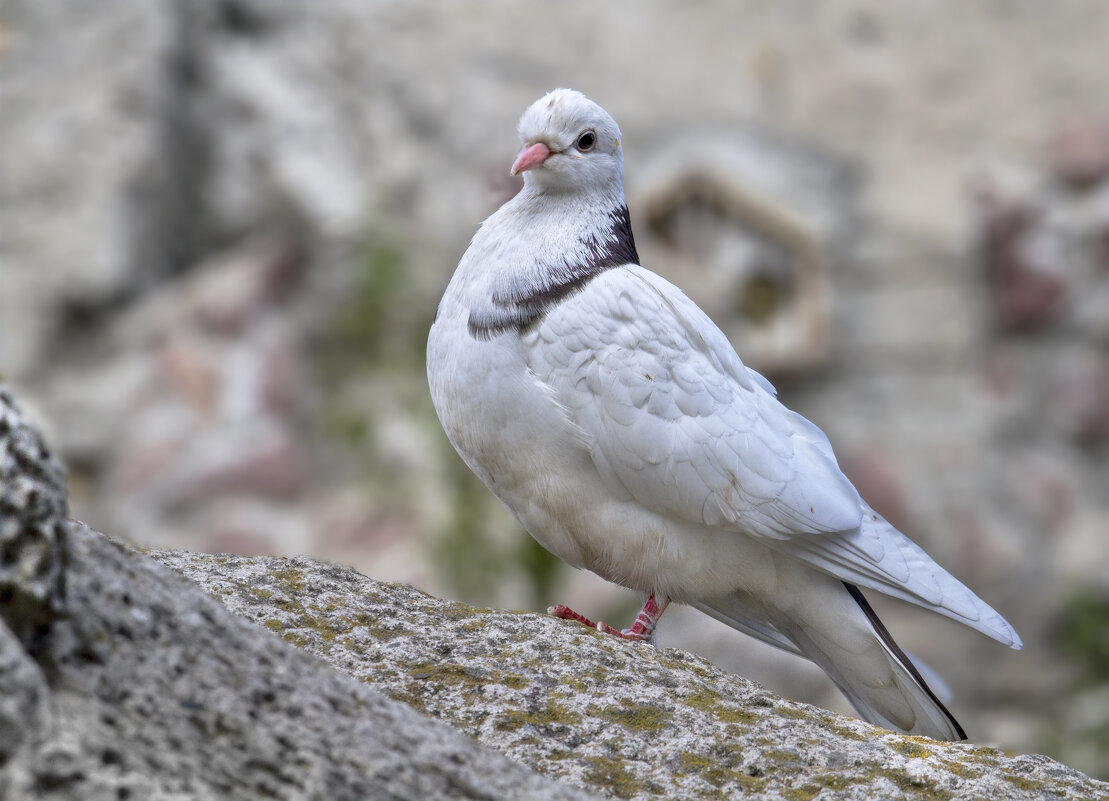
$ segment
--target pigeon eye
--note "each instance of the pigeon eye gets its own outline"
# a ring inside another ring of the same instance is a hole
[[[596,134],[591,130],[587,130],[579,136],[574,146],[581,152],[587,152],[593,149],[596,143]]]

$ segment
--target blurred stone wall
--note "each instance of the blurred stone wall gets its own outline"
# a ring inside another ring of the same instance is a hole
[[[1095,774],[1109,764],[1109,443],[1109,105],[1104,68],[1109,8],[1097,2],[933,3],[537,3],[325,2],[0,0],[0,369],[68,463],[72,513],[101,529],[145,542],[210,551],[308,553],[353,564],[369,574],[495,605],[541,608],[558,599],[611,618],[628,612],[636,599],[546,560],[451,453],[426,399],[422,347],[438,297],[477,223],[517,188],[508,178],[519,112],[550,87],[577,86],[609,109],[624,129],[630,208],[645,262],[707,306],[747,361],[777,382],[782,398],[824,428],[863,495],[1013,621],[1027,642],[1019,655],[912,609],[881,607],[898,639],[950,679],[955,709],[974,738],[1048,753]],[[841,706],[820,673],[679,611],[664,619],[659,641],[693,648],[790,696]]]

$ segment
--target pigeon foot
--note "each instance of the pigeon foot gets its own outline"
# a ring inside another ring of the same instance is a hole
[[[626,629],[620,630],[602,621],[595,622],[561,604],[549,608],[548,613],[560,619],[572,620],[595,629],[604,633],[635,641],[649,641],[660,617],[671,601],[666,597],[661,604],[657,602],[653,593],[647,600],[632,626]]]

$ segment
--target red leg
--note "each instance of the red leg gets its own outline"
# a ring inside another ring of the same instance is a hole
[[[664,598],[660,604],[652,594],[647,600],[631,627],[621,631],[601,621],[595,622],[561,604],[549,608],[548,613],[558,618],[576,621],[605,633],[631,640],[649,641],[660,617],[670,603],[670,598]]]

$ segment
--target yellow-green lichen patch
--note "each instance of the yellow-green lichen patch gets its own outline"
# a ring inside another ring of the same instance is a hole
[[[297,594],[303,593],[307,588],[307,582],[303,571],[290,566],[279,569],[269,571],[268,575],[280,584],[280,586],[292,593]]]
[[[918,738],[907,737],[889,743],[890,747],[903,755],[911,758],[920,759],[926,758],[933,755],[931,749],[925,747]]]
[[[296,631],[286,631],[281,635],[283,640],[298,648],[304,648],[312,643],[311,639]]]
[[[584,760],[588,767],[585,772],[584,779],[587,783],[604,789],[605,793],[623,799],[631,798],[646,789],[646,782],[627,767],[626,762],[618,758],[612,758],[600,756],[588,756]]]
[[[809,777],[810,778],[795,786],[780,789],[782,797],[794,801],[808,801],[819,796],[826,791],[831,792],[821,797],[832,799],[842,797],[850,788],[862,785],[871,785],[875,781],[873,776],[846,775],[839,772],[832,772]]]
[[[586,710],[587,714],[594,716],[618,725],[626,729],[643,732],[656,732],[661,731],[669,726],[671,716],[669,710],[650,704],[638,704],[625,699],[619,706],[613,705],[600,706],[591,704]]]
[[[975,746],[970,749],[970,753],[977,757],[977,761],[990,764],[995,764],[998,757],[1003,756],[1002,752],[997,748],[989,746]]]
[[[690,654],[683,654],[681,658],[676,658],[672,652],[668,652],[659,660],[662,666],[667,669],[691,673],[702,679],[707,679],[720,676],[720,670],[702,663],[699,659]]]
[[[869,739],[853,728],[836,722],[835,718],[829,715],[821,715],[821,722],[832,732],[839,738],[861,742]]]
[[[529,736],[525,736],[516,741],[516,746],[532,744],[543,744],[545,747],[543,758],[548,761],[557,762],[565,760],[577,760],[579,755],[576,749],[567,747],[557,740],[543,740]],[[528,763],[527,758],[519,760]],[[540,772],[544,772],[540,768]]]
[[[427,712],[427,706],[422,692],[414,692],[409,689],[401,689],[384,684],[381,688],[387,696],[419,711],[423,712]],[[362,679],[363,683],[372,684],[378,687],[378,682],[371,678]]]
[[[514,731],[527,726],[533,726],[543,729],[554,727],[562,728],[575,726],[581,723],[582,716],[565,705],[557,702],[552,698],[548,698],[546,704],[541,708],[530,710],[517,709],[504,711],[498,715],[494,728],[499,731]]]
[[[809,801],[819,796],[827,790],[832,792],[824,797],[838,798],[853,786],[871,784],[873,780],[869,777],[849,776],[838,773],[829,773],[811,777],[799,785],[780,789],[782,797],[791,801]]]
[[[831,790],[837,794],[841,794],[852,786],[861,783],[865,783],[866,780],[840,773],[828,773],[815,777],[814,782],[823,788]]]
[[[806,783],[795,787],[787,787],[780,790],[782,797],[791,801],[810,801],[825,789],[825,788],[813,783]]]
[[[1001,775],[1004,780],[1012,784],[1018,789],[1024,792],[1029,793],[1046,794],[1048,787],[1047,783],[1041,780],[1013,775],[1010,773],[1006,773]]]
[[[942,760],[941,763],[945,770],[964,779],[977,779],[983,775],[983,771],[965,763],[954,760]]]
[[[801,763],[801,756],[797,750],[772,747],[761,750],[761,757],[769,763],[768,767],[771,769],[776,769],[789,766],[794,766]]]
[[[759,719],[759,715],[755,713],[737,706],[727,705],[716,708],[712,713],[717,720],[724,723],[735,724],[754,725]]]
[[[609,679],[613,672],[603,665],[586,663],[581,665],[575,665],[574,671],[567,671],[562,678],[564,686],[577,692],[585,692],[592,686],[603,686]],[[547,672],[552,664],[552,658],[546,655],[541,655],[527,658],[518,663],[520,671],[530,674],[542,674]],[[575,659],[569,658],[565,663],[572,663]]]
[[[564,686],[577,693],[582,694],[589,692],[589,685],[582,677],[574,675],[566,678],[563,682]]]
[[[458,628],[467,633],[480,633],[488,630],[489,626],[489,621],[480,617],[475,617],[471,620],[468,620],[459,624]]]
[[[531,683],[528,679],[523,676],[516,674],[505,674],[501,680],[501,683],[511,689],[520,690],[527,688]]]
[[[386,626],[376,621],[372,622],[366,622],[358,623],[350,630],[353,632],[357,629],[364,631],[368,634],[375,640],[379,642],[387,642],[394,639],[409,634],[403,628]],[[347,637],[343,641],[346,646],[353,649],[359,644],[355,638],[351,637]]]
[[[501,686],[518,691],[531,685],[529,680],[516,674],[447,661],[421,661],[403,665],[403,672],[373,683],[381,686],[391,697],[424,712],[432,705],[444,713],[439,700],[442,691],[451,688],[460,689],[465,696],[479,694],[487,687]],[[499,717],[494,727],[500,730],[511,730],[529,723],[541,724],[555,722],[570,724],[580,722],[580,717],[559,707],[554,701],[548,701],[547,709],[531,713],[511,712]],[[399,682],[404,687],[388,686]],[[479,716],[482,720],[487,713],[483,712]],[[377,678],[383,678],[379,670]]]
[[[687,706],[709,714],[719,722],[734,724],[752,724],[760,718],[758,714],[735,704],[725,701],[719,693],[707,688],[702,688],[682,698],[682,703]]]
[[[435,600],[430,596],[426,597],[436,602],[418,610],[430,617],[443,617],[455,623],[466,621],[470,624],[476,624],[479,628],[488,624],[488,618],[493,610],[480,608],[457,602],[443,602]]]
[[[290,603],[285,610],[291,613],[292,619],[283,625],[285,630],[284,638],[291,641],[289,635],[295,635],[298,639],[297,646],[302,647],[313,643],[313,634],[318,638],[318,642],[325,644],[333,643],[339,636],[350,632],[350,620],[346,618],[336,618],[327,614],[313,614],[298,604]]]
[[[462,665],[451,662],[419,662],[408,666],[409,678],[421,680],[430,680],[440,686],[454,686],[463,685],[479,687],[496,682],[491,673],[467,668]]]
[[[872,778],[884,777],[895,785],[907,796],[920,801],[951,801],[954,797],[951,793],[938,787],[932,780],[925,778],[911,775],[901,770],[884,768],[880,766],[874,769]]]
[[[359,612],[351,615],[345,615],[338,617],[333,628],[337,634],[340,630],[349,635],[341,641],[348,647],[355,650],[358,644],[357,635],[363,631],[378,642],[386,642],[412,633],[394,618],[384,618],[380,615],[366,612]],[[316,605],[309,606],[309,611],[321,615],[333,615],[341,606],[337,604],[327,604],[322,606]]]
[[[787,718],[801,720],[808,720],[812,717],[811,713],[801,708],[783,704],[780,704],[774,707],[775,712],[781,716]]]
[[[695,775],[716,788],[741,788],[746,791],[757,791],[765,784],[765,780],[751,776],[745,773],[724,766],[717,760],[708,755],[684,751],[679,756],[679,767],[677,771],[680,775]]]

